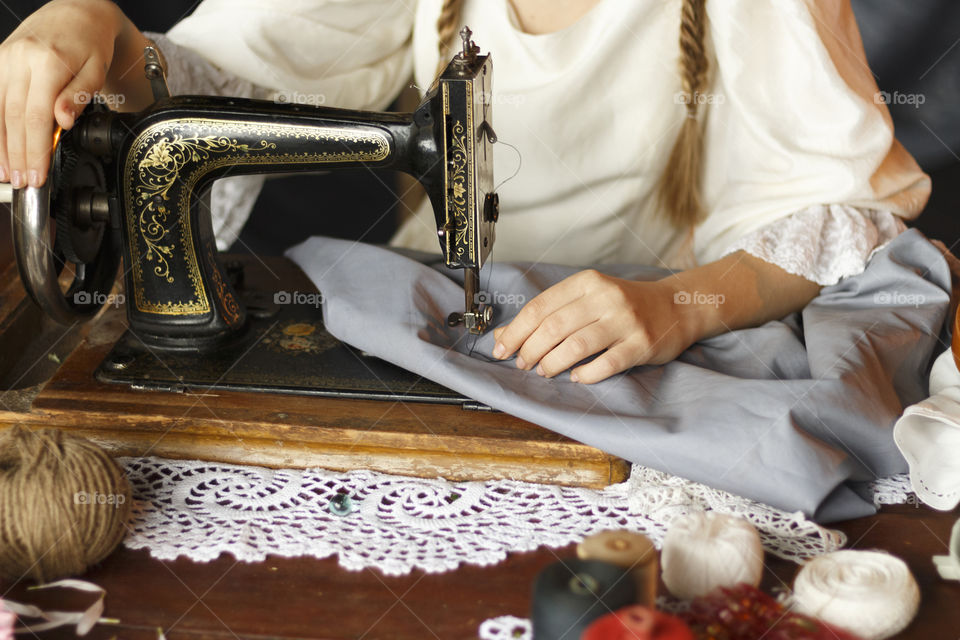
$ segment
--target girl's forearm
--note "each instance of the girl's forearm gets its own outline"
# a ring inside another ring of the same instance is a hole
[[[671,275],[660,282],[671,287],[678,319],[692,342],[736,329],[758,326],[802,309],[819,293],[820,285],[742,251],[738,251],[711,263]]]

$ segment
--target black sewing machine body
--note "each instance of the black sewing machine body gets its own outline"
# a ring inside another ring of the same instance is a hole
[[[456,55],[413,113],[379,113],[225,97],[167,95],[158,56],[150,47],[145,53],[147,77],[153,82],[156,102],[141,113],[116,113],[92,103],[69,132],[58,133],[47,185],[14,192],[13,229],[17,262],[27,292],[51,318],[67,325],[92,318],[109,299],[122,255],[128,330],[97,373],[102,379],[151,388],[230,385],[236,377],[236,387],[312,393],[315,387],[304,370],[269,354],[257,357],[259,342],[283,343],[284,337],[266,335],[273,329],[324,333],[318,307],[312,316],[293,317],[302,312],[263,303],[273,292],[238,290],[239,270],[225,268],[215,243],[209,207],[210,186],[218,178],[235,175],[326,171],[350,167],[402,171],[415,177],[425,188],[435,212],[439,243],[446,267],[466,269],[464,313],[451,313],[450,324],[462,322],[474,334],[485,330],[493,310],[476,297],[478,273],[493,246],[499,203],[492,184],[491,62],[463,31],[464,50]],[[241,355],[257,363],[247,376],[228,377]],[[430,390],[425,382],[421,400],[451,394],[438,385]],[[73,282],[64,293],[57,279],[72,268]],[[416,386],[398,370],[396,388]],[[50,217],[56,219],[53,247],[49,243]],[[341,359],[326,369],[343,369],[349,360]],[[371,373],[379,381],[390,372]]]
[[[113,169],[121,221],[131,327],[150,344],[163,348],[214,348],[245,325],[245,313],[219,260],[205,197],[213,180],[228,175],[303,172],[360,166],[403,171],[416,177],[428,191],[442,231],[451,215],[467,215],[468,205],[448,211],[446,191],[449,180],[444,150],[435,144],[445,119],[432,116],[438,99],[429,100],[414,114],[379,114],[275,104],[269,102],[205,97],[179,97],[162,100],[145,113],[134,116],[96,114],[81,124],[120,140],[120,162]],[[493,224],[481,221],[476,225],[465,224],[442,245],[447,265],[453,268],[479,268],[492,242]],[[469,226],[487,236],[471,245],[467,232]],[[463,199],[483,199],[485,194],[470,191]],[[452,127],[465,131],[459,120]]]

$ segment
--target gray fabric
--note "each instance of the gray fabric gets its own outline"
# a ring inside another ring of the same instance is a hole
[[[904,407],[923,398],[931,357],[943,350],[939,340],[949,300],[949,271],[938,251],[918,232],[909,230],[875,255],[865,272],[826,289],[799,314],[752,329],[737,331],[699,342],[667,366],[641,366],[596,385],[571,384],[565,374],[550,380],[516,369],[512,361],[492,361],[492,332],[477,338],[444,323],[448,312],[463,309],[462,273],[425,265],[382,248],[337,240],[314,237],[288,252],[323,292],[325,321],[330,332],[343,341],[489,405],[624,458],[827,522],[873,513],[873,506],[855,493],[848,484],[908,470],[892,439],[892,426]],[[485,268],[481,281],[501,302],[495,324],[506,324],[520,309],[519,303],[575,272],[576,268],[543,264],[497,264]],[[600,270],[622,277],[642,279],[661,277],[665,272],[649,267],[603,265]]]

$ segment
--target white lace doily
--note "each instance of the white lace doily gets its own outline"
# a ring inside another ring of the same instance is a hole
[[[757,526],[768,552],[794,562],[842,547],[845,535],[819,526],[798,513],[793,514],[637,465],[629,481],[599,490],[542,485],[506,480],[463,482],[403,477],[367,471],[281,470],[196,461],[179,461],[154,458],[122,458],[135,497],[134,520],[124,544],[132,549],[148,549],[153,557],[170,560],[182,555],[196,561],[208,561],[228,552],[241,561],[262,561],[269,555],[326,557],[337,554],[340,565],[352,571],[374,566],[389,575],[401,575],[418,568],[431,573],[453,570],[463,562],[484,566],[501,562],[509,552],[532,551],[540,546],[563,547],[602,529],[621,528],[644,533],[659,546],[670,520],[693,510],[709,509],[743,516]],[[346,516],[333,515],[329,501],[340,493],[349,495],[354,510]]]
[[[870,492],[872,493],[874,505],[878,507],[885,505],[905,504],[916,500],[916,496],[913,491],[908,473],[903,473],[884,478],[880,478],[870,483]]]
[[[478,635],[481,640],[532,640],[532,626],[530,620],[512,616],[502,616],[484,621],[479,628]]]

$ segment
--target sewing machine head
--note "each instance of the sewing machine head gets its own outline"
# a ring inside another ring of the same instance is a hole
[[[482,56],[465,28],[462,50],[455,56],[413,114],[377,113],[219,97],[169,97],[155,50],[146,49],[146,72],[158,100],[142,113],[122,114],[91,104],[70,131],[57,134],[50,176],[44,187],[15,190],[13,197],[15,251],[22,279],[30,296],[53,318],[66,325],[89,319],[100,309],[112,287],[122,251],[125,267],[125,287],[130,330],[150,348],[164,350],[208,350],[224,344],[244,329],[247,315],[218,259],[207,203],[213,180],[228,175],[305,172],[357,166],[405,171],[421,181],[432,203],[444,260],[447,267],[465,269],[465,311],[451,314],[450,324],[463,323],[470,332],[481,333],[490,321],[492,309],[476,300],[477,274],[492,249],[499,204],[492,183],[492,129],[490,100],[492,65],[489,56]],[[65,294],[57,280],[72,263],[73,280]],[[55,240],[50,245],[49,218],[55,219]]]

